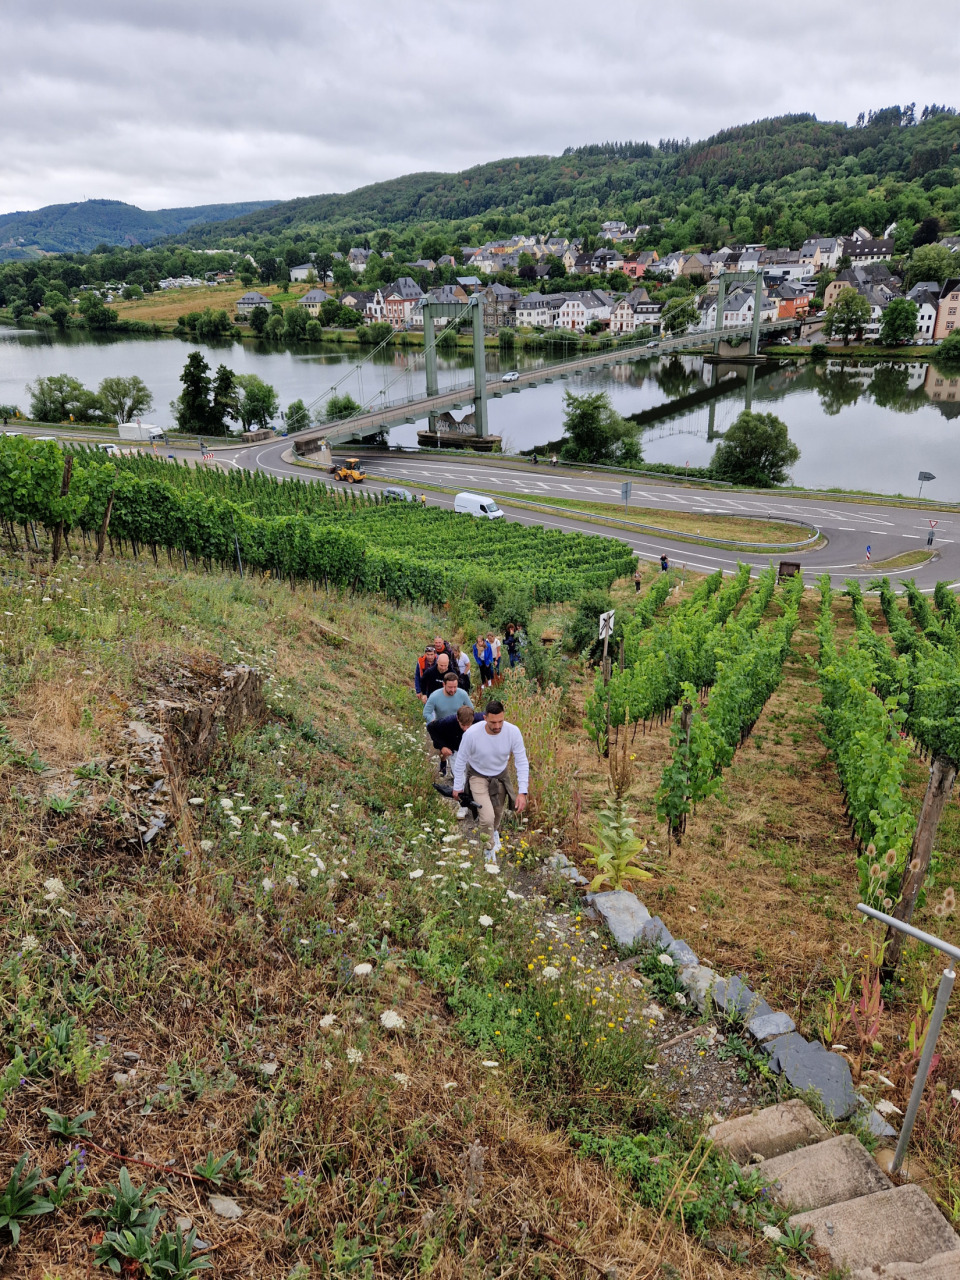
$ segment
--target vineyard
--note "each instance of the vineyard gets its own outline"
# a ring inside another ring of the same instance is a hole
[[[145,549],[212,566],[243,568],[288,579],[382,594],[388,598],[440,605],[465,590],[479,574],[496,588],[523,586],[541,603],[574,599],[587,587],[605,587],[633,570],[636,558],[625,545],[609,537],[568,533],[510,522],[471,520],[437,508],[423,509],[410,504],[383,504],[376,495],[340,492],[316,482],[280,481],[262,474],[191,467],[145,455],[106,459],[92,450],[76,449],[64,454],[58,446],[17,438],[0,438],[0,514],[11,549],[19,547],[17,525],[38,550],[36,525],[67,539],[72,531],[96,538],[99,555],[107,543],[129,544],[135,556]]]

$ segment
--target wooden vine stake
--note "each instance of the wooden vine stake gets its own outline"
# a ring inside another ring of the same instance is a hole
[[[96,560],[98,563],[102,561],[114,499],[114,490],[111,491],[97,538],[97,545]]]
[[[73,455],[69,454],[65,460],[60,495],[61,499],[65,498],[69,491],[73,462]],[[60,557],[64,530],[64,522],[62,518],[58,523],[55,530],[52,555],[52,563],[56,564]],[[37,535],[34,533],[35,541]]]

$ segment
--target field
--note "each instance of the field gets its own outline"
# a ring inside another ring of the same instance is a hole
[[[146,295],[141,299],[125,301],[119,299],[110,304],[121,319],[156,324],[173,330],[179,316],[206,309],[226,310],[232,320],[235,314],[235,302],[249,290],[241,282],[214,286],[165,290]],[[256,290],[268,297],[285,305],[302,296],[310,286],[306,285],[270,285],[255,285]]]
[[[689,1015],[654,950],[621,958],[570,885],[544,867],[560,851],[592,875],[583,843],[595,840],[614,779],[656,871],[638,887],[645,903],[719,971],[741,973],[809,1037],[843,1045],[861,1091],[904,1109],[937,959],[909,946],[868,1039],[857,1032],[856,1003],[877,979],[874,943],[854,910],[863,890],[862,807],[845,789],[843,722],[824,716],[832,663],[873,661],[879,682],[895,672],[894,641],[915,668],[902,739],[874,717],[875,750],[901,767],[896,810],[914,821],[930,771],[918,751],[931,732],[919,677],[951,651],[958,615],[948,596],[857,601],[739,576],[722,581],[647,572],[639,598],[629,577],[612,585],[629,671],[614,677],[611,760],[599,755],[592,735],[607,732],[602,687],[585,659],[561,645],[534,651],[500,688],[533,763],[529,819],[512,819],[500,874],[486,874],[475,837],[435,793],[410,677],[425,638],[464,638],[450,609],[250,570],[244,578],[213,563],[170,561],[125,536],[96,563],[93,537],[76,530],[55,568],[43,528],[35,545],[28,520],[4,531],[0,563],[0,1192],[20,1155],[50,1180],[16,1247],[0,1227],[0,1271],[17,1279],[81,1280],[103,1265],[176,1256],[178,1218],[190,1251],[217,1277],[585,1276],[782,1277],[810,1268],[801,1253],[762,1236],[783,1214],[699,1138],[709,1117],[785,1096],[730,1025]],[[960,1222],[958,1083],[960,1036],[949,1018],[914,1142],[944,1213]],[[951,887],[960,833],[955,801],[945,810],[917,924],[956,939]],[[534,603],[530,634],[572,635],[572,604]],[[277,519],[297,490],[264,485],[245,494],[257,520]],[[688,755],[676,730],[685,695],[694,711]],[[337,518],[370,523],[382,508],[349,504]],[[115,1194],[123,1168],[140,1189],[138,1207]],[[688,1030],[686,1056],[657,1046]],[[681,815],[664,797],[700,795]],[[179,491],[211,500],[186,477]],[[140,1214],[132,1242],[117,1231]],[[497,610],[497,588],[475,608]]]

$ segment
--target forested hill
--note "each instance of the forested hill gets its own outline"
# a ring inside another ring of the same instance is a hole
[[[806,235],[848,232],[861,221],[878,234],[897,215],[917,222],[930,212],[956,212],[960,188],[960,120],[952,109],[887,107],[849,126],[808,115],[783,116],[729,129],[699,142],[664,139],[656,146],[646,143],[600,144],[569,149],[561,156],[525,156],[489,162],[455,174],[419,173],[381,182],[344,194],[304,197],[213,225],[196,226],[183,239],[194,246],[289,239],[296,230],[325,239],[434,222],[464,234],[507,234],[528,230],[576,231],[592,220],[618,217],[632,224],[674,222],[673,232],[684,242],[708,242],[731,237],[790,243]]]
[[[101,243],[111,246],[153,242],[166,236],[182,233],[195,224],[214,224],[269,207],[271,201],[262,201],[207,205],[146,211],[120,201],[94,199],[80,202],[47,206],[34,211],[0,214],[0,257],[28,256],[31,249],[49,252],[89,252]]]

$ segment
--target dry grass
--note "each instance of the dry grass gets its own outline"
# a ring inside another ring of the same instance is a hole
[[[249,289],[241,283],[157,291],[140,299],[125,301],[119,299],[110,304],[121,319],[153,323],[172,328],[179,316],[209,308],[216,310],[224,309],[233,318],[236,301]],[[267,284],[254,287],[269,298],[285,301],[302,296],[310,286]]]

